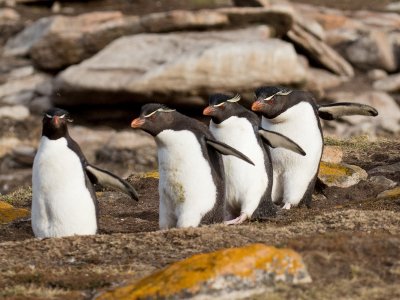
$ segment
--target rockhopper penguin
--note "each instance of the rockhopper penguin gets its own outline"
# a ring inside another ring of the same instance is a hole
[[[209,101],[209,106],[203,110],[203,114],[211,117],[209,128],[216,139],[229,145],[240,151],[251,159],[256,165],[252,166],[244,162],[228,156],[223,157],[226,185],[226,197],[225,214],[226,224],[237,224],[241,223],[247,219],[265,219],[275,215],[276,208],[271,199],[272,179],[272,166],[268,144],[277,147],[284,147],[303,155],[305,154],[300,147],[290,140],[279,134],[260,129],[260,119],[255,113],[247,109],[237,102],[241,99],[239,95],[233,97],[228,95],[220,94],[215,94],[210,96]]]
[[[256,99],[252,106],[252,110],[262,115],[261,127],[265,129],[280,133],[288,137],[299,145],[308,155],[300,156],[285,149],[277,148],[270,148],[273,167],[273,179],[272,198],[273,202],[284,202],[283,208],[288,209],[303,202],[310,207],[312,194],[316,181],[323,148],[323,136],[319,117],[330,120],[342,116],[359,114],[374,116],[378,114],[375,109],[367,105],[346,102],[327,105],[317,105],[311,93],[303,91],[297,91],[281,87],[267,87],[260,88],[255,91]]]
[[[87,162],[79,146],[69,135],[67,123],[72,122],[67,111],[60,109],[54,108],[47,111],[43,118],[42,135],[37,153],[34,159],[32,181],[33,198],[32,203],[32,228],[35,236],[40,238],[95,234],[98,228],[97,219],[97,201],[93,186],[96,183],[117,188],[126,193],[133,199],[138,200],[138,195],[132,186],[126,181],[107,171],[99,169]]]
[[[159,225],[162,230],[173,227],[195,227],[201,224],[219,223],[223,221],[223,209],[225,198],[224,173],[221,155],[234,155],[237,160],[241,159],[249,163],[253,164],[246,156],[226,144],[216,141],[205,125],[172,109],[160,104],[147,104],[142,107],[140,116],[132,121],[131,128],[140,128],[154,137],[158,147],[158,161],[160,177],[159,186],[160,201],[159,206]]]

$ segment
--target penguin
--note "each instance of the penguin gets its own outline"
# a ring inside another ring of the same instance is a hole
[[[159,223],[160,229],[166,229],[174,227],[196,227],[202,224],[218,223],[223,222],[223,213],[225,198],[225,180],[222,160],[220,154],[237,156],[234,158],[246,161],[249,165],[254,163],[240,152],[225,144],[216,140],[210,132],[206,125],[161,104],[151,103],[143,106],[139,117],[130,122],[133,129],[141,129],[154,137],[158,148],[159,182]]]
[[[32,215],[31,222],[34,235],[39,238],[60,237],[76,235],[87,235],[96,234],[98,226],[98,215],[96,193],[95,195],[93,184],[100,184],[117,188],[126,193],[133,199],[138,200],[138,195],[134,188],[126,181],[109,172],[96,167],[87,162],[78,144],[69,136],[67,124],[72,121],[67,111],[57,108],[53,108],[45,112],[43,119],[42,134],[37,152],[34,159],[32,178]]]
[[[285,135],[298,144],[308,155],[300,156],[284,149],[271,147],[270,151],[273,167],[273,176],[272,199],[274,203],[283,202],[283,208],[287,210],[304,202],[310,208],[312,195],[317,178],[323,147],[323,135],[319,118],[334,119],[341,116],[358,114],[375,116],[379,113],[371,106],[348,102],[318,106],[313,96],[310,92],[289,89],[283,87],[268,86],[258,88],[255,92],[256,100],[252,105],[252,110],[262,115],[260,127]]]
[[[248,219],[265,219],[275,215],[277,210],[271,199],[272,181],[273,175],[269,147],[272,143],[276,147],[284,147],[305,156],[304,151],[296,144],[289,139],[277,134],[259,129],[260,119],[256,114],[239,104],[240,95],[233,96],[222,94],[214,94],[209,97],[209,106],[204,109],[203,114],[211,117],[209,128],[211,132],[218,141],[223,142],[240,151],[247,156],[254,162],[254,167],[230,156],[223,157],[226,185],[225,223],[229,225],[241,223]]]

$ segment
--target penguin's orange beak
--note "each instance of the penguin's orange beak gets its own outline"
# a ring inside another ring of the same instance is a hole
[[[131,127],[134,128],[141,128],[141,127],[145,122],[146,121],[142,118],[138,118],[134,119],[131,123]]]
[[[203,115],[207,115],[208,116],[212,115],[215,111],[215,108],[211,107],[213,106],[210,106],[206,107],[203,111]]]
[[[252,111],[261,111],[263,107],[263,103],[260,101],[255,101],[252,105],[251,107]]]
[[[52,120],[56,128],[57,127],[59,126],[59,117],[58,116],[54,116]]]

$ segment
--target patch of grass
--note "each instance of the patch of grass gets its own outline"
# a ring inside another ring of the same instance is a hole
[[[27,207],[31,205],[32,195],[32,188],[30,187],[22,187],[24,188],[20,188],[13,192],[9,194],[3,195],[0,194],[0,200],[4,201],[14,206],[19,207]]]
[[[27,297],[34,297],[52,299],[67,294],[68,292],[62,289],[54,288],[50,288],[39,286],[35,286],[33,283],[27,286],[23,285],[17,285],[6,288],[0,291],[0,297],[14,297],[18,296]]]
[[[368,147],[375,142],[370,141],[369,137],[366,135],[359,135],[361,136],[356,136],[349,139],[345,139],[343,140],[337,139],[330,137],[325,137],[324,139],[324,143],[325,145],[334,146],[340,146],[345,148],[347,147],[364,149]]]

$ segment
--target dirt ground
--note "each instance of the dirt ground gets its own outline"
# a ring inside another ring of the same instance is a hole
[[[323,191],[327,198],[316,194],[311,210],[304,207],[292,209],[264,223],[253,222],[238,226],[213,225],[196,228],[158,231],[158,179],[136,174],[129,178],[140,194],[140,201],[136,203],[118,192],[103,190],[97,192],[100,205],[100,234],[96,236],[38,240],[33,238],[29,220],[24,220],[0,226],[0,297],[8,299],[44,299],[48,298],[67,299],[88,299],[101,290],[125,281],[140,278],[173,262],[201,252],[207,252],[226,247],[240,246],[250,243],[259,242],[280,247],[290,247],[301,253],[313,279],[313,284],[301,286],[277,285],[271,297],[275,299],[333,299],[337,298],[358,299],[387,299],[400,298],[400,251],[400,198],[375,199],[383,188],[364,181],[348,189],[328,188]],[[339,145],[344,149],[346,163],[356,164],[367,170],[379,166],[400,162],[400,142],[399,138],[370,142],[359,138],[347,141],[326,140],[326,144]],[[12,202],[15,206],[30,208],[31,189],[23,189],[6,196],[6,200]],[[399,181],[399,174],[395,173],[386,177]]]

